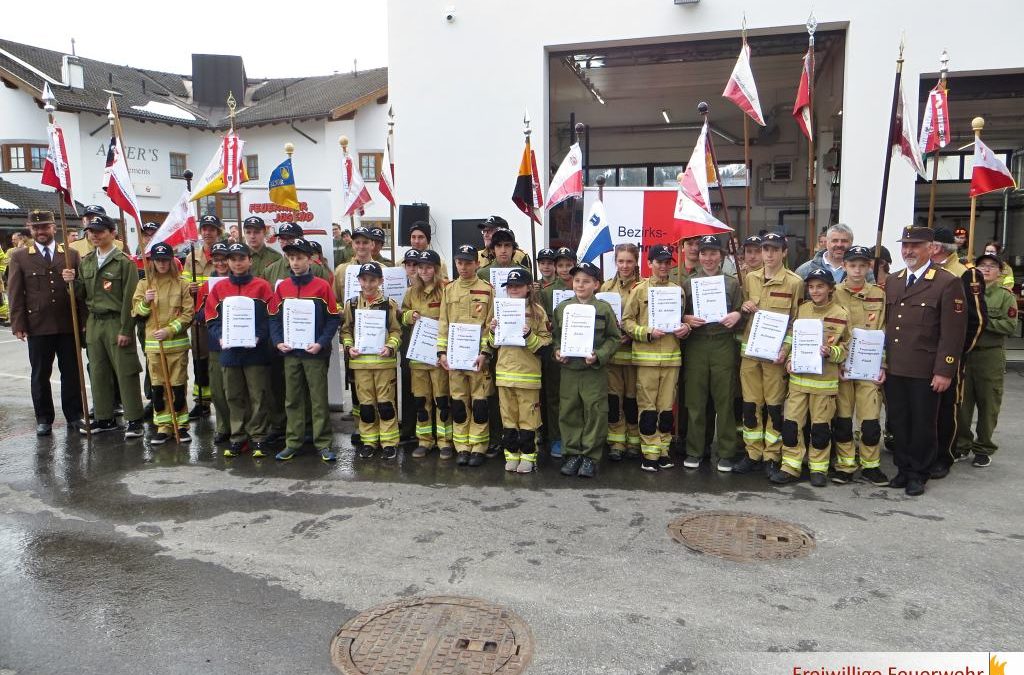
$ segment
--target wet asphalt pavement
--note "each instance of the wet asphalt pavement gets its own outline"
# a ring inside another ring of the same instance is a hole
[[[35,438],[25,347],[0,330],[0,673],[331,673],[330,637],[347,619],[374,605],[413,595],[458,595],[483,598],[511,608],[531,626],[536,643],[530,673],[663,673],[756,671],[765,653],[878,650],[1003,650],[1020,647],[1024,529],[1022,449],[1024,377],[1011,370],[997,440],[1003,446],[989,469],[958,463],[951,478],[932,482],[922,499],[871,485],[770,487],[763,477],[720,475],[711,466],[646,475],[634,463],[603,464],[597,480],[564,479],[548,461],[531,476],[506,475],[498,458],[475,470],[401,455],[397,462],[353,459],[349,439],[352,420],[335,416],[337,463],[329,466],[310,453],[285,464],[246,457],[226,460],[214,452],[210,422],[200,422],[191,447],[159,446],[102,435],[90,443],[57,425],[51,438]],[[796,521],[816,534],[817,548],[808,558],[770,563],[736,563],[695,554],[668,538],[665,527],[672,518],[700,509],[733,509]]]

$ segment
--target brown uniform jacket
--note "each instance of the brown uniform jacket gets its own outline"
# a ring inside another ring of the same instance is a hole
[[[10,304],[10,315],[13,331],[26,333],[31,336],[50,335],[73,332],[73,326],[68,285],[61,277],[61,272],[64,268],[64,244],[57,244],[53,258],[48,265],[33,241],[30,248],[21,247],[11,253],[8,271],[8,296]],[[76,250],[68,250],[68,266],[78,271],[80,259]],[[84,329],[85,305],[83,297],[80,293],[77,299],[80,324]]]
[[[967,323],[966,301],[961,280],[933,263],[910,289],[906,288],[909,271],[905,269],[888,278],[886,286],[886,350],[889,373],[898,376],[931,380],[934,374],[949,377],[956,375],[964,345]]]

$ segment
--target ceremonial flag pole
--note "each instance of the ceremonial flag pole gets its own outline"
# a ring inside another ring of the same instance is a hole
[[[382,179],[387,189],[384,196],[388,199],[389,204],[391,227],[391,253],[392,265],[397,266],[397,225],[395,221],[395,198],[393,194],[390,190],[390,181]],[[395,119],[393,108],[389,108],[388,115],[386,145],[387,152],[385,154],[387,165],[380,168],[382,172],[387,172],[388,176],[393,178],[392,167],[390,164],[391,157],[391,153],[390,149],[392,145],[394,133]]]
[[[349,155],[348,150],[349,140],[347,136],[341,136],[339,139],[339,144],[342,149],[343,155],[343,173],[346,169],[346,165],[349,160]],[[354,210],[348,214],[350,218],[350,230],[353,234],[356,227],[355,216],[355,212]]]
[[[1007,167],[980,138],[980,133],[986,121],[981,117],[977,117],[972,120],[972,127],[975,132],[974,151],[971,180],[969,193],[971,198],[971,215],[968,245],[968,257],[974,256],[974,239],[976,212],[976,200],[978,196],[995,191],[1016,189],[1017,185],[1010,171]]]
[[[196,269],[195,240],[193,237],[190,241],[191,278],[194,282],[197,273]],[[183,171],[182,175],[186,183],[186,190],[190,195],[192,191],[192,180],[194,175],[191,170],[187,169]],[[198,363],[200,358],[198,349],[199,345],[198,338],[190,340],[191,351],[194,363]],[[197,403],[203,406],[202,386],[196,387],[197,395]],[[198,317],[193,317],[193,328],[197,329],[199,320]],[[176,440],[178,439],[176,430]]]
[[[535,155],[531,147],[530,139],[531,133],[530,120],[527,112],[523,118],[524,126],[523,131],[525,139],[524,149],[517,175],[516,183],[512,195],[512,201],[529,219],[531,239],[531,255],[534,279],[537,275],[537,264],[536,259],[537,249],[535,224],[541,224],[535,210],[544,207],[544,201],[540,187]]]
[[[938,164],[941,148],[945,146],[949,122],[948,110],[946,106],[948,89],[948,54],[944,49],[941,58],[940,78],[935,90],[931,92],[926,103],[925,121],[922,125],[922,139],[928,143],[921,148],[922,152],[926,152],[934,136],[938,136],[932,159],[932,174],[930,184],[929,211],[927,224],[929,228],[933,227],[935,211],[937,184]],[[933,98],[937,95],[942,104],[938,110],[933,109]],[[931,129],[936,129],[938,133],[933,133]]]
[[[719,166],[712,136],[714,135],[708,132],[707,139],[708,147],[711,157],[720,199],[722,204],[723,220],[728,227],[732,229],[728,211],[728,205],[724,189],[722,177],[719,171]],[[738,279],[741,285],[743,282],[739,265],[739,261],[736,256],[736,245],[734,233],[730,233],[728,242],[739,277]],[[709,117],[710,107],[708,103],[702,101],[698,104],[697,108],[710,130]]]
[[[815,170],[815,143],[813,130],[814,110],[815,49],[815,35],[817,22],[812,13],[808,20],[806,25],[809,37],[809,46],[807,54],[807,77],[808,99],[807,113],[808,127],[808,181],[807,185],[808,207],[808,237],[807,242],[809,250],[812,254],[816,239],[816,219]]]
[[[68,283],[69,296],[75,345],[75,350],[82,406],[82,420],[85,425],[87,438],[91,439],[91,424],[88,413],[89,408],[82,351],[80,322],[74,281]],[[74,202],[71,196],[70,183],[70,175],[66,165],[67,159],[61,146],[60,166],[54,166],[59,185],[62,178],[66,181],[66,196],[61,188],[54,188],[58,199],[58,206],[64,249],[64,269],[70,269],[68,251],[70,247],[65,207],[65,201],[70,199],[74,209]],[[47,113],[49,124],[56,129],[54,114],[56,109],[53,96],[47,84],[44,84],[44,109]],[[63,145],[63,133],[50,134],[51,144],[55,135],[59,143]]]
[[[977,193],[972,188],[971,195],[970,220],[967,253],[967,262],[971,263],[974,256],[975,233]],[[972,126],[975,136],[976,155],[977,153],[977,145],[980,141],[980,135],[985,123],[984,118],[979,116],[972,119]]]
[[[887,137],[885,161],[883,170],[882,187],[875,245],[874,276],[878,278],[881,259],[881,253],[883,229],[892,156],[896,126],[897,111],[900,101],[901,81],[903,62],[904,41],[901,37],[898,55],[890,116],[890,123]]]
[[[606,179],[603,174],[597,177],[595,182],[598,188],[598,193],[597,200],[603,203],[603,196]],[[602,278],[605,274],[605,257],[603,253],[600,258],[601,264]]]
[[[533,278],[537,279],[538,273],[536,257],[537,253],[536,230],[533,216],[528,214],[529,225],[531,236],[531,254]],[[524,115],[524,134],[527,151],[530,155],[531,162],[532,164],[532,151],[530,148],[530,137],[532,132],[530,126],[530,121],[528,117]],[[575,219],[575,200],[572,208],[574,208],[573,219]],[[579,134],[577,130],[577,143]],[[529,208],[529,202],[526,207]]]

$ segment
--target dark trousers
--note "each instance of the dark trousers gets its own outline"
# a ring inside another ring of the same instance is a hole
[[[948,389],[940,395],[937,428],[937,455],[935,459],[936,464],[949,468],[954,463],[956,455],[956,443],[958,432],[959,411],[963,397],[963,378],[966,361],[966,357],[960,360],[959,368]]]
[[[50,380],[55,356],[60,373],[61,389],[61,407],[66,420],[72,422],[83,418],[82,404],[77,366],[76,346],[73,334],[69,333],[51,335],[29,336],[27,341],[31,370],[31,392],[37,423],[52,424],[55,417]]]
[[[931,380],[889,375],[885,382],[887,429],[894,435],[894,460],[899,472],[909,477],[927,481],[930,467],[936,460],[937,448],[937,428],[940,395],[931,390]]]

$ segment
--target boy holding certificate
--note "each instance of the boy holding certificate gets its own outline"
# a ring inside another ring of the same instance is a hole
[[[266,440],[270,416],[269,368],[271,353],[269,346],[269,316],[275,309],[273,292],[267,280],[252,276],[250,252],[247,244],[235,243],[228,247],[229,277],[211,288],[203,308],[211,341],[222,349],[219,354],[231,424],[231,446],[224,451],[224,456],[230,458],[251,450],[254,457],[263,457],[267,450]],[[237,303],[239,298],[251,300],[251,325],[248,316],[238,318],[239,327],[233,326],[227,330],[234,332],[236,328],[252,346],[232,346],[223,342],[227,322],[233,318],[225,316],[227,302]]]
[[[781,466],[770,475],[771,482],[777,484],[793,483],[799,479],[806,450],[804,443],[804,425],[809,413],[811,447],[808,458],[811,486],[822,487],[826,485],[832,439],[831,424],[836,411],[836,399],[838,394],[840,365],[845,359],[850,338],[849,313],[831,299],[835,283],[832,273],[824,269],[816,269],[809,273],[805,282],[810,301],[801,304],[795,320],[807,319],[821,321],[821,344],[818,350],[821,360],[820,374],[795,371],[793,360],[786,365],[790,375],[789,393],[785,403],[785,417],[782,429],[783,454]],[[789,338],[783,349],[787,356],[795,341],[792,337],[795,328],[790,324]]]
[[[784,356],[781,352],[773,361],[746,355],[754,323],[752,318],[759,310],[784,315],[791,324],[804,295],[804,284],[800,276],[784,267],[787,242],[782,234],[769,232],[762,236],[761,246],[763,267],[744,276],[744,292],[747,299],[740,310],[749,317],[741,345],[740,380],[743,399],[742,405],[743,435],[747,455],[733,466],[733,473],[743,474],[765,469],[769,475],[777,469],[781,458],[781,433],[783,422],[783,405],[786,395]]]
[[[650,278],[638,284],[632,292],[623,311],[623,330],[632,338],[632,360],[637,369],[637,400],[639,412],[638,422],[643,458],[641,466],[643,471],[655,472],[672,467],[669,451],[674,420],[672,408],[677,396],[677,388],[681,362],[680,340],[688,336],[691,328],[682,321],[683,289],[671,280],[671,266],[674,260],[671,248],[663,244],[650,247],[648,258],[652,273]]]
[[[889,478],[880,469],[881,424],[879,420],[882,401],[881,387],[884,380],[884,353],[883,367],[876,380],[849,380],[841,377],[837,402],[837,415],[833,424],[833,431],[837,449],[836,470],[832,477],[833,483],[844,484],[851,481],[858,465],[853,432],[854,419],[860,419],[860,443],[859,462],[863,479],[877,486],[888,486]],[[866,278],[872,266],[875,251],[863,246],[853,246],[844,253],[845,279],[836,286],[833,300],[850,314],[850,329],[883,330],[885,321],[885,291],[878,286],[867,282]]]
[[[508,299],[520,301],[525,312],[519,317],[523,319],[519,334],[521,346],[502,341],[497,318],[491,320],[486,338],[488,347],[497,353],[495,365],[499,404],[503,426],[502,445],[506,460],[505,471],[530,474],[536,467],[536,432],[541,422],[540,410],[541,362],[536,352],[552,342],[547,317],[532,288],[532,279],[528,270],[513,268],[504,284]]]
[[[609,446],[608,460],[619,461],[624,455],[631,458],[640,457],[640,442],[636,386],[636,370],[632,362],[632,340],[624,331],[620,339],[620,344],[609,365],[609,429],[607,438]],[[601,286],[601,291],[618,293],[621,299],[621,307],[625,306],[631,292],[640,283],[639,250],[635,243],[616,244],[615,252],[616,275]]]
[[[345,302],[342,325],[342,342],[349,357],[349,366],[355,375],[355,387],[359,402],[359,430],[360,444],[357,451],[361,458],[371,458],[378,448],[383,448],[383,457],[387,460],[396,458],[399,435],[396,406],[397,362],[396,354],[400,344],[401,330],[397,304],[382,292],[383,270],[377,262],[368,262],[360,266],[357,277],[361,290],[357,296]],[[357,313],[369,311],[383,312],[383,327],[375,324],[374,329],[383,329],[385,339],[376,343],[376,349],[368,348],[369,336],[361,334],[360,328],[370,329],[369,323],[380,314],[367,314],[357,327]]]
[[[543,361],[543,384],[545,399],[545,414],[544,424],[551,457],[557,459],[562,457],[562,439],[559,426],[559,406],[560,376],[562,369],[554,358],[553,350],[545,350]],[[554,292],[572,290],[572,278],[570,272],[576,264],[576,253],[568,247],[560,247],[555,251],[554,258],[555,278],[541,292],[541,302],[547,316],[553,318],[555,309]]]
[[[287,422],[286,447],[275,456],[277,460],[285,461],[293,458],[302,447],[306,434],[307,414],[311,415],[314,443],[323,461],[336,461],[336,455],[331,448],[332,435],[328,397],[328,370],[335,337],[340,324],[339,310],[331,283],[315,275],[311,268],[313,249],[308,240],[297,238],[283,248],[292,274],[277,285],[274,298],[278,309],[270,318],[270,330],[273,344],[283,357],[285,385],[284,400]]]
[[[412,454],[415,458],[425,457],[433,446],[440,448],[440,459],[449,459],[454,455],[448,373],[436,362],[436,346],[431,350],[435,360],[433,364],[406,358],[410,365],[411,385],[416,418],[415,431],[418,443]],[[441,257],[433,250],[425,250],[418,253],[417,275],[403,299],[402,314],[402,323],[416,331],[416,324],[421,320],[435,321],[439,320],[445,283],[442,277]]]
[[[458,278],[445,287],[439,317],[437,350],[440,365],[448,371],[452,418],[454,423],[453,436],[458,465],[477,467],[484,463],[489,441],[489,412],[488,397],[493,393],[493,383],[488,362],[489,354],[486,350],[484,328],[489,325],[492,317],[494,292],[490,283],[478,278],[479,254],[476,248],[468,244],[459,246],[454,256]],[[457,345],[449,345],[449,327],[453,324],[481,327],[479,341],[474,347],[478,351],[471,369],[459,369],[449,362],[448,352]]]
[[[561,468],[562,475],[590,478],[595,476],[607,436],[608,426],[608,377],[606,367],[619,345],[621,335],[614,310],[608,303],[593,297],[602,283],[601,269],[591,263],[582,262],[571,269],[574,297],[564,301],[555,309],[552,334],[559,340],[554,351],[555,358],[561,366],[559,406],[559,423],[565,446],[566,459]],[[576,314],[585,317],[588,312],[593,322],[579,337],[585,337],[589,352],[587,356],[563,354],[569,347],[580,347],[567,339],[570,315]]]

